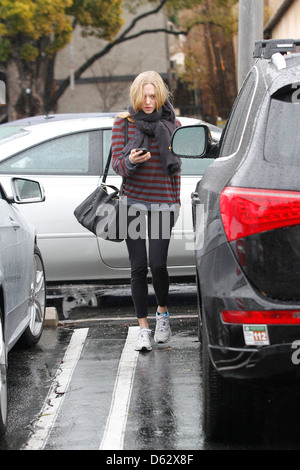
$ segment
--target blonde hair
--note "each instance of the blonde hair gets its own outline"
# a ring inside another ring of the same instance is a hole
[[[155,89],[155,96],[158,110],[163,106],[167,99],[171,99],[171,95],[167,86],[160,75],[154,71],[146,71],[141,73],[136,77],[131,86],[130,91],[130,96],[133,108],[137,112],[141,110],[144,97],[143,89],[144,85],[152,84]],[[130,114],[126,112],[119,114],[120,118],[121,117],[130,119]]]
[[[143,89],[144,85],[152,84],[155,89],[155,96],[157,104],[157,110],[161,108],[166,101],[170,96],[170,94],[167,86],[164,82],[162,78],[157,72],[153,71],[147,71],[141,73],[136,77],[131,86],[130,91],[130,96],[133,107],[136,112],[140,111],[144,100],[144,96]]]

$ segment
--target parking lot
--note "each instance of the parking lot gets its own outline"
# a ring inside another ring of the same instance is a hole
[[[173,314],[172,325],[173,335],[169,344],[155,345],[151,353],[138,353],[134,351],[136,321],[133,314],[130,292],[125,288],[108,296],[104,307],[93,308],[87,307],[74,309],[69,318],[61,321],[57,327],[46,327],[38,347],[25,351],[15,349],[10,353],[9,370],[9,403],[8,430],[0,445],[2,450],[24,449],[31,450],[102,450],[104,456],[111,455],[110,450],[132,451],[135,456],[140,451],[151,451],[188,454],[196,461],[198,450],[244,449],[299,449],[298,424],[300,417],[298,384],[284,381],[268,383],[258,409],[264,413],[263,428],[255,430],[258,438],[234,442],[214,442],[206,440],[201,424],[202,406],[200,345],[197,336],[196,294],[191,286],[179,286],[173,285],[171,300]],[[150,323],[155,324],[152,316]]]

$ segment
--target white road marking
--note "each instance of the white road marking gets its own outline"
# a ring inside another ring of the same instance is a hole
[[[109,317],[99,317],[87,318],[72,320],[67,320],[67,319],[59,321],[59,325],[65,325],[72,324],[89,323],[105,321],[105,322],[112,321],[132,321],[136,322],[136,317],[125,317],[120,316],[116,317],[111,316]],[[174,319],[183,319],[198,318],[198,314],[186,314],[184,315],[172,315],[171,318]],[[148,316],[149,321],[150,320],[155,320],[156,316]]]
[[[83,328],[74,330],[72,337],[59,370],[57,372],[49,391],[44,404],[37,420],[34,424],[34,430],[25,447],[24,450],[43,450],[46,444],[56,420],[63,401],[71,380],[73,372],[80,357],[89,328]]]
[[[100,446],[100,450],[123,450],[123,445],[126,425],[134,377],[139,352],[134,349],[137,338],[138,326],[129,327],[128,334],[121,357],[118,370],[113,393],[110,411],[108,416],[104,433]]]

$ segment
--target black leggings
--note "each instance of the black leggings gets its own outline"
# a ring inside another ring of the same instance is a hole
[[[128,215],[127,220],[128,233],[126,240],[131,268],[131,291],[137,318],[143,318],[148,316],[148,284],[147,280],[148,266],[146,243],[146,237],[149,242],[149,264],[152,275],[152,282],[158,305],[163,306],[168,305],[169,282],[169,277],[167,267],[167,259],[171,233],[174,222],[174,212],[165,212],[137,211],[135,215]],[[148,233],[146,236],[146,225],[148,229]]]

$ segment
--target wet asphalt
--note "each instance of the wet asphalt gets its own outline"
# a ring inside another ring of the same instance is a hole
[[[26,350],[14,349],[9,355],[8,387],[9,393],[9,408],[7,433],[0,441],[0,450],[23,450],[31,437],[36,433],[39,417],[52,383],[64,359],[66,351],[75,330],[84,328],[88,331],[79,359],[51,430],[44,444],[44,450],[98,450],[105,428],[110,410],[120,359],[129,328],[137,325],[135,317],[129,288],[125,286],[111,290],[99,300],[98,306],[74,308],[66,320],[60,312],[60,322],[57,328],[45,328],[41,341],[34,349]],[[263,427],[256,430],[257,439],[245,442],[210,442],[206,440],[201,423],[202,411],[201,362],[200,345],[197,335],[197,299],[194,285],[176,285],[171,289],[170,304],[173,337],[167,345],[154,345],[152,352],[138,354],[131,392],[123,444],[123,450],[136,455],[143,451],[192,453],[194,464],[199,458],[200,450],[225,450],[296,449],[300,449],[299,430],[300,415],[299,394],[299,383],[284,381],[268,384],[264,393],[262,410],[264,414]],[[150,325],[154,328],[155,298],[150,292],[149,305]]]

